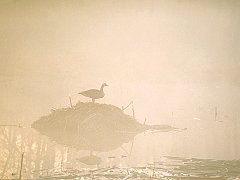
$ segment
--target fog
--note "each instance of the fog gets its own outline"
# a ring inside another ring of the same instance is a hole
[[[240,91],[240,1],[136,1],[73,1],[52,0],[48,1],[12,0],[1,0],[0,8],[0,124],[22,124],[27,127],[42,116],[47,115],[52,108],[59,108],[69,106],[69,95],[74,104],[80,101],[85,102],[90,100],[77,93],[87,89],[99,88],[104,81],[110,86],[105,88],[105,97],[96,102],[110,104],[120,107],[124,106],[133,100],[137,121],[143,123],[146,117],[148,124],[167,124],[188,130],[181,132],[160,133],[154,134],[141,134],[136,137],[133,152],[133,157],[151,159],[166,155],[189,157],[223,159],[236,159],[240,157],[238,141],[240,137],[239,129]],[[127,113],[131,114],[130,109]]]

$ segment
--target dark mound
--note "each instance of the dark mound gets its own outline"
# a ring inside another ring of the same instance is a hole
[[[120,147],[124,143],[129,142],[136,134],[141,132],[147,129],[148,127],[137,122],[130,116],[123,113],[121,109],[112,105],[92,103],[79,103],[72,108],[65,108],[52,111],[50,115],[42,117],[37,121],[32,124],[32,128],[36,129],[38,131],[42,134],[47,136],[58,143],[61,144],[83,150],[108,151]]]

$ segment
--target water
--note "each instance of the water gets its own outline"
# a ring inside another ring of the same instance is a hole
[[[131,179],[187,179],[240,179],[240,160],[224,160],[202,159],[189,158],[171,157],[163,157],[160,161],[144,165],[146,166],[141,166],[125,168],[112,167],[106,168],[84,169],[77,170],[75,169],[70,169],[50,175],[41,177],[44,179],[48,178],[75,179]]]

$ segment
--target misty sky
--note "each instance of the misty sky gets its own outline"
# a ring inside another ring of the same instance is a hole
[[[69,106],[68,96],[71,95],[75,104],[78,100],[85,101],[89,100],[76,94],[89,88],[99,88],[102,82],[110,84],[106,89],[106,97],[98,102],[103,103],[110,103],[120,107],[127,104],[133,99],[138,120],[143,123],[145,116],[149,123],[165,123],[181,127],[187,127],[190,131],[181,134],[159,135],[166,140],[158,142],[159,137],[155,137],[156,144],[166,142],[163,152],[181,155],[192,154],[201,157],[208,151],[207,157],[228,158],[237,158],[240,154],[236,150],[228,151],[237,143],[236,139],[239,135],[228,133],[239,127],[240,93],[240,1],[186,1],[151,1],[135,0],[111,1],[53,0],[45,1],[15,0],[0,0],[0,7],[0,114],[0,122],[11,122],[30,123],[47,114],[53,108]],[[224,122],[219,124],[213,121],[213,111],[216,106],[219,111],[219,116]],[[197,142],[201,144],[201,148],[197,147]],[[201,119],[197,123],[195,118]],[[230,152],[229,156],[226,152]]]

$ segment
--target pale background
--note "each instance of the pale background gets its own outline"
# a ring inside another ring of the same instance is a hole
[[[134,101],[136,116],[139,122],[143,122],[146,117],[149,124],[168,124],[189,130],[182,132],[139,135],[135,140],[133,152],[135,157],[157,158],[164,155],[205,158],[228,159],[239,158],[240,118],[240,55],[240,1],[141,1],[87,1],[68,1],[54,0],[44,1],[10,0],[0,0],[0,123],[20,123],[28,126],[40,117],[49,113],[51,108],[56,108],[69,106],[68,96],[71,95],[74,103],[89,100],[76,94],[89,88],[99,88],[103,81],[110,85],[105,89],[106,97],[96,102],[113,104],[120,107]],[[218,111],[218,121],[224,122],[216,122],[214,118],[214,110],[216,106]]]

